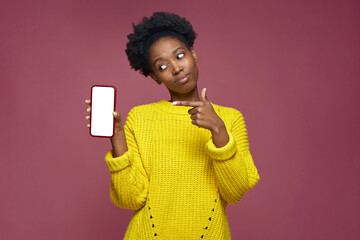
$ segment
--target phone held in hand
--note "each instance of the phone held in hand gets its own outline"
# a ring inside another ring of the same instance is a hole
[[[90,126],[90,135],[94,137],[106,137],[111,138],[114,134],[114,125],[115,127],[114,116],[111,114],[115,111],[116,99],[116,89],[114,86],[100,85],[94,85],[91,89],[91,103]]]

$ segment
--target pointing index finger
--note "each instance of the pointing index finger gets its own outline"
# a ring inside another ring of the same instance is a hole
[[[203,105],[203,102],[195,101],[194,102],[188,101],[175,101],[174,100],[173,105],[178,106],[184,106],[197,107]]]

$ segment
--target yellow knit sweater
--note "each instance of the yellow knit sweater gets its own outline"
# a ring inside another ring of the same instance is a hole
[[[215,111],[224,122],[229,134],[229,142],[223,148],[216,148],[212,141],[210,131],[196,126],[192,124],[188,111],[191,107],[181,106],[174,106],[169,102],[163,100],[159,102],[133,108],[128,115],[125,127],[127,144],[129,150],[120,157],[113,158],[111,151],[107,153],[105,159],[111,174],[110,198],[119,207],[135,210],[129,225],[124,239],[138,240],[147,239],[215,239],[230,239],[230,233],[226,213],[226,207],[228,203],[236,203],[241,199],[245,192],[254,187],[259,180],[259,176],[249,151],[247,132],[242,114],[237,110],[220,106],[213,104]]]

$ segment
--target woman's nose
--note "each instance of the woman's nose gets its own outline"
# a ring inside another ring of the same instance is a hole
[[[182,69],[181,65],[178,64],[180,63],[174,62],[172,63],[173,75],[176,75],[180,73],[183,69]]]

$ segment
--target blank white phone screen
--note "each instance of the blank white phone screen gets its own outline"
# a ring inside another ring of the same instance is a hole
[[[90,132],[92,136],[112,137],[113,133],[114,123],[114,118],[112,114],[115,109],[115,88],[110,86],[92,86],[91,113],[91,128]]]

